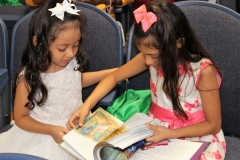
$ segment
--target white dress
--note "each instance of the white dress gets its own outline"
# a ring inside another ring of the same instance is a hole
[[[58,125],[66,127],[66,123],[69,119],[73,112],[82,105],[82,93],[81,76],[81,72],[77,71],[74,71],[74,69],[77,65],[75,58],[63,69],[57,72],[53,73],[42,73],[41,75],[43,82],[46,86],[48,90],[48,97],[47,101],[44,106],[40,107],[36,105],[30,112],[30,116],[40,122],[47,124]],[[11,152],[28,154],[37,156],[45,158],[51,160],[69,160],[76,159],[61,148],[58,145],[50,135],[41,134],[29,132],[23,130],[13,123],[14,124],[12,128],[6,132],[0,134],[0,152]]]

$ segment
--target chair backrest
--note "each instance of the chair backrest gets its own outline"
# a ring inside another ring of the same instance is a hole
[[[46,159],[36,156],[26,154],[14,153],[0,153],[0,159],[3,160],[46,160]]]
[[[120,22],[121,22],[123,29],[124,33],[124,37],[125,35],[126,37],[129,32],[129,30],[132,24],[132,17],[133,3],[131,3],[125,6],[119,7],[114,6],[114,11],[116,20]]]
[[[218,3],[219,0],[185,0],[188,1],[204,1],[214,3]]]
[[[7,55],[9,51],[9,46],[7,30],[5,22],[2,19],[0,15],[0,68],[7,68]]]
[[[121,30],[117,22],[111,17],[106,13],[92,5],[86,3],[76,2],[75,5],[86,15],[88,23],[88,35],[83,43],[84,50],[88,53],[88,56],[90,60],[90,71],[95,71],[105,69],[118,67],[123,64],[122,45],[122,35]],[[21,56],[22,56],[22,52],[26,44],[28,35],[28,26],[31,18],[35,10],[26,15],[18,21],[15,25],[13,29],[12,37],[11,50],[11,61],[10,66],[11,80],[16,73],[17,69],[19,68]],[[94,89],[95,85],[90,87],[83,89],[83,102],[92,91]]]
[[[94,6],[86,3],[76,2],[77,8],[81,10],[87,17],[88,21],[88,39],[85,39],[84,44],[84,50],[88,53],[90,61],[90,71],[93,71],[105,69],[123,66],[123,48],[122,35],[122,31],[117,21],[113,19],[110,15]],[[83,89],[83,101],[88,97],[95,87],[97,85],[93,85],[93,86]],[[106,105],[110,105],[114,102],[112,101],[103,102],[106,100],[102,100],[99,104]],[[122,90],[117,88],[115,96],[119,96],[122,92]]]
[[[236,5],[239,0],[218,0],[220,5],[222,5],[231,9],[235,11],[236,11]]]
[[[11,36],[10,53],[9,59],[10,59],[9,69],[10,69],[9,71],[11,87],[11,92],[10,97],[12,105],[11,108],[11,112],[13,112],[13,101],[14,103],[12,88],[13,90],[13,84],[14,77],[16,73],[17,72],[21,62],[21,58],[24,48],[27,43],[28,32],[28,28],[31,17],[35,11],[35,10],[21,17],[15,24],[12,30]]]
[[[10,98],[9,83],[9,78],[7,66],[7,54],[9,54],[8,37],[7,29],[5,24],[3,20],[0,17],[0,130],[5,124],[6,126],[6,115],[9,115],[10,111]]]
[[[185,14],[195,32],[204,46],[209,51],[219,67],[223,70],[223,79],[220,89],[221,102],[222,112],[222,127],[224,133],[236,134],[240,135],[240,126],[239,128],[240,120],[240,106],[239,108],[240,100],[240,88],[239,84],[240,74],[240,63],[239,65],[240,57],[240,15],[234,11],[228,8],[218,4],[214,4],[206,2],[191,2],[184,1],[182,2],[177,2],[175,3]]]
[[[147,70],[135,76],[128,79],[127,89],[128,88],[137,90],[150,89],[150,75],[149,70]],[[133,24],[130,29],[129,33],[129,37],[127,43],[126,60],[127,63],[129,61],[139,53],[139,51],[136,46],[134,42],[133,43],[133,38],[134,24]]]
[[[32,7],[28,6],[24,5],[26,6],[0,6],[0,16],[6,25],[8,31],[9,43],[10,45],[11,43],[11,37],[13,28],[16,22],[20,19],[25,15],[31,11],[37,8],[38,7]],[[7,60],[10,61],[10,57],[11,56],[7,55]],[[9,69],[10,62],[9,64],[8,62],[8,69]]]

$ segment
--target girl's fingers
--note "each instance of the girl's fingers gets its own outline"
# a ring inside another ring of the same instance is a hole
[[[150,129],[155,131],[156,129],[157,131],[158,126],[151,125],[150,123],[146,123],[146,125],[145,123],[146,127]]]

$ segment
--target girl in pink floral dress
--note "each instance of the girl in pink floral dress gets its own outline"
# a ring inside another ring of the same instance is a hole
[[[202,58],[199,62],[195,62],[187,63],[187,67],[189,68],[189,71],[185,71],[183,65],[178,65],[179,73],[178,96],[180,105],[188,118],[187,120],[181,117],[177,117],[172,106],[171,100],[167,96],[164,91],[162,87],[164,82],[164,74],[162,69],[157,67],[149,67],[151,75],[150,86],[152,97],[151,96],[152,101],[150,109],[149,116],[159,119],[160,126],[163,126],[170,129],[182,128],[198,123],[205,121],[205,117],[203,103],[205,104],[201,97],[201,93],[198,87],[200,85],[202,72],[210,66],[212,67],[213,63],[207,58]],[[204,141],[211,142],[211,145],[202,153],[201,160],[216,159],[224,159],[225,154],[226,150],[226,145],[222,130],[217,133],[208,135],[189,137],[177,137],[184,139],[192,141]],[[216,69],[213,66],[213,71],[215,71],[218,88],[221,83],[221,78]],[[155,129],[159,129],[152,126],[149,128]],[[207,105],[206,105],[206,107],[212,107]],[[211,92],[210,90],[205,92]],[[209,97],[210,101],[212,99]],[[158,133],[158,131],[155,132]]]
[[[200,159],[205,160],[219,159],[224,159],[226,150],[226,145],[223,133],[221,129],[221,108],[219,92],[219,88],[221,84],[221,73],[209,54],[199,41],[190,26],[183,12],[174,4],[170,2],[160,0],[147,3],[134,11],[134,16],[136,21],[133,36],[137,47],[141,52],[129,62],[107,76],[101,81],[93,92],[80,108],[73,113],[67,124],[70,129],[74,127],[74,123],[78,121],[80,126],[83,124],[84,118],[88,115],[91,108],[119,82],[138,74],[146,69],[150,70],[151,77],[150,81],[151,97],[152,102],[151,105],[149,115],[159,120],[159,126],[153,126],[147,123],[146,126],[154,131],[154,136],[147,138],[146,141],[157,142],[173,138],[179,138],[194,141],[207,141],[212,143],[202,154]]]

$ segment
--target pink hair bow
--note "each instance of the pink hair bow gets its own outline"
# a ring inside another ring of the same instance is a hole
[[[142,24],[142,28],[145,33],[149,28],[150,28],[153,23],[157,21],[157,17],[154,13],[150,12],[147,12],[146,7],[144,4],[138,8],[133,12],[135,19],[137,23],[141,22]]]

